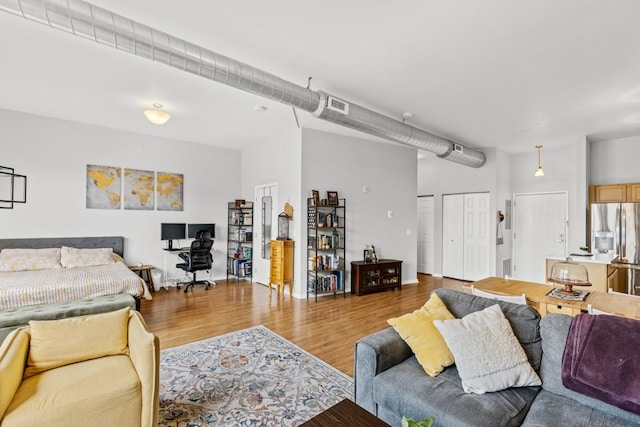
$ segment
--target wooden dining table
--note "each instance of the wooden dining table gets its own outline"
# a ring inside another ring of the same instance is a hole
[[[547,294],[555,287],[553,285],[530,282],[507,278],[489,277],[469,284],[483,291],[504,295],[519,295],[526,294],[527,304],[533,306],[543,316],[549,313],[560,313],[574,316],[587,311],[589,304],[596,309],[628,318],[640,319],[640,297],[615,293],[608,293],[596,291],[591,291],[586,287],[579,289],[590,293],[583,301],[574,301],[555,298]]]

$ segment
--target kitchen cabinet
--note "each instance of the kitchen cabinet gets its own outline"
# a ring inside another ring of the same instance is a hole
[[[627,202],[640,202],[640,183],[634,183],[632,184],[627,184]]]
[[[611,289],[616,292],[627,293],[627,290],[625,286],[626,280],[620,280],[620,270],[616,268],[609,265],[608,270],[607,285],[608,289]]]
[[[589,187],[589,193],[590,203],[615,203],[640,202],[640,183],[623,183],[621,184],[599,185],[594,185]]]

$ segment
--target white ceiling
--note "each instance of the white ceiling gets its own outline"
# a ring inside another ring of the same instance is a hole
[[[640,0],[547,0],[525,1],[501,0],[325,0],[312,3],[298,0],[194,0],[183,2],[164,0],[93,0],[96,5],[266,71],[304,87],[312,75],[311,89],[321,90],[399,120],[404,111],[415,115],[408,123],[472,147],[497,147],[511,153],[534,152],[536,143],[551,149],[590,135],[595,139],[640,135]],[[0,108],[20,111],[147,134],[226,147],[240,148],[296,127],[292,108],[8,14],[0,12]],[[303,127],[369,137],[317,119],[305,112],[297,112]],[[173,116],[165,126],[149,124],[141,112],[157,101]],[[267,106],[267,112],[255,112],[255,105]]]

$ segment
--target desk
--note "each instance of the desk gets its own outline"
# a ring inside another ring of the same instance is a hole
[[[611,294],[595,291],[590,291],[586,288],[590,293],[584,301],[566,301],[550,297],[546,295],[553,287],[549,285],[495,277],[491,277],[473,283],[474,286],[481,290],[504,295],[520,295],[525,292],[528,304],[534,307],[543,316],[549,313],[560,313],[574,316],[587,311],[588,303],[597,309],[629,318],[640,319],[640,298],[627,295]]]
[[[167,291],[169,286],[178,286],[177,282],[185,278],[183,270],[174,270],[177,272],[182,272],[184,275],[171,277],[168,270],[168,261],[169,255],[176,255],[176,263],[173,264],[174,268],[178,262],[183,262],[181,258],[177,257],[178,254],[183,253],[189,253],[191,247],[183,247],[181,248],[168,249],[164,248],[163,251],[164,258],[163,275],[162,283],[161,287],[166,289]],[[207,280],[213,285],[216,284],[214,280],[207,276]],[[211,251],[212,255],[216,250],[212,247]],[[213,260],[212,263],[212,267],[211,272],[213,269]]]
[[[181,260],[177,255],[181,253],[188,253],[190,248],[186,248],[163,249],[163,253],[164,257],[163,261],[163,265],[162,282],[161,287],[168,291],[168,286],[177,286],[176,284],[177,276],[171,279],[169,274],[168,267],[168,261],[169,255],[176,255],[176,261]],[[171,280],[174,283],[170,283]]]

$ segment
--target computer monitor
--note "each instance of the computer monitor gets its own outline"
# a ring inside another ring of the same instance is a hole
[[[186,239],[186,223],[161,223],[161,240],[167,240],[167,249],[172,249],[174,239]]]
[[[215,238],[215,224],[211,223],[207,224],[188,224],[187,228],[188,232],[187,237],[190,238],[195,238],[198,231],[209,231],[211,239]]]

